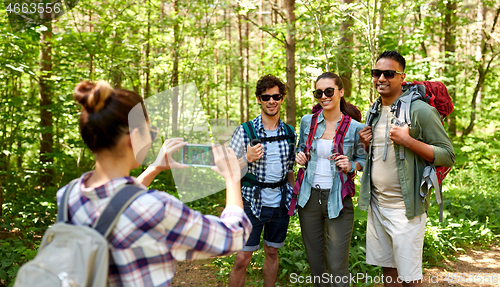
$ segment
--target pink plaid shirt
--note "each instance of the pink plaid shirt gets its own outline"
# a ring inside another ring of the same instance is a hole
[[[110,261],[108,286],[170,286],[175,272],[176,262],[182,260],[208,258],[213,256],[229,254],[242,249],[251,232],[252,226],[248,218],[242,209],[237,206],[229,206],[224,209],[220,218],[209,215],[204,215],[187,207],[180,201],[167,193],[154,190],[150,190],[135,199],[121,216],[109,238],[110,246]],[[116,178],[97,188],[87,188],[83,182],[93,173],[89,172],[82,175],[69,195],[69,210],[70,222],[76,225],[92,225],[104,209],[111,197],[121,185],[131,183],[146,188],[133,177]],[[58,205],[67,185],[57,192]]]

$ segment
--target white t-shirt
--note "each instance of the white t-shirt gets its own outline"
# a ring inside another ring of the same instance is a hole
[[[332,173],[330,165],[330,161],[328,160],[328,156],[332,155],[332,140],[324,139],[318,139],[317,144],[317,157],[318,155],[316,167],[313,179],[311,186],[316,188],[316,185],[319,185],[321,189],[329,189],[332,187],[333,179]]]
[[[382,106],[381,116],[375,127],[373,134],[372,167],[371,178],[373,189],[373,197],[379,206],[389,208],[405,208],[396,163],[396,155],[394,149],[394,144],[390,137],[391,121],[390,106]],[[386,158],[384,162],[384,151],[386,154]]]

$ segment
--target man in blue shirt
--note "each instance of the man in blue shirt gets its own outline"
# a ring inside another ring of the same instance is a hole
[[[244,124],[240,125],[234,132],[229,145],[235,152],[242,167],[248,165],[248,173],[242,180],[242,194],[244,202],[244,209],[251,221],[253,226],[252,232],[246,246],[237,254],[234,265],[229,278],[228,286],[244,287],[245,277],[246,270],[252,258],[253,251],[258,251],[263,228],[264,230],[264,249],[265,253],[264,274],[264,286],[274,286],[276,279],[279,263],[278,258],[278,249],[284,245],[289,221],[288,210],[292,197],[294,180],[293,169],[295,158],[294,144],[296,140],[296,135],[292,128],[281,121],[279,113],[286,94],[286,88],[279,78],[272,75],[265,75],[258,81],[255,94],[257,102],[261,107],[261,114],[250,122],[257,138],[262,139],[261,143],[251,146],[249,136],[245,130]]]

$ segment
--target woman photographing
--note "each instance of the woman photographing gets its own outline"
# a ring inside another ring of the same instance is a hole
[[[108,238],[110,245],[110,257],[107,286],[170,286],[174,275],[176,262],[182,260],[204,258],[231,253],[242,249],[251,231],[251,224],[243,210],[240,186],[240,171],[234,151],[219,146],[213,149],[216,166],[212,168],[226,179],[226,206],[220,218],[213,216],[206,216],[189,208],[176,198],[162,191],[148,190],[141,194],[125,209]],[[187,167],[172,160],[172,154],[187,144],[180,138],[169,139],[164,144],[156,165],[150,167],[137,178],[130,177],[130,171],[140,166],[155,136],[155,131],[150,127],[142,97],[131,91],[111,88],[107,82],[99,81],[97,83],[83,82],[76,87],[74,98],[82,107],[79,120],[80,132],[83,140],[93,153],[96,162],[94,170],[84,173],[76,182],[70,191],[68,199],[69,211],[69,221],[75,225],[92,225],[100,215],[112,196],[125,184],[137,185],[145,190],[159,172],[172,168],[183,168]],[[58,206],[63,195],[68,185],[57,191]],[[129,112],[138,105],[143,109],[140,114]]]

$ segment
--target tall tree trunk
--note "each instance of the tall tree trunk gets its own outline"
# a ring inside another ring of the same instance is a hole
[[[173,31],[174,31],[174,54],[172,74],[172,85],[173,89],[172,106],[172,136],[176,137],[180,135],[178,129],[178,121],[179,99],[179,87],[178,89],[179,81],[179,55],[180,37],[179,32],[178,0],[173,0],[173,8],[175,15]]]
[[[94,67],[93,63],[94,57],[94,51],[96,50],[90,50],[89,48],[89,79],[93,80],[94,78]],[[93,14],[92,8],[88,10],[89,24],[89,32],[92,33],[94,32],[93,17],[92,18]],[[51,17],[49,16],[43,16],[46,17]],[[49,13],[44,14],[45,15]]]
[[[479,76],[477,83],[472,96],[471,105],[471,113],[469,126],[463,131],[463,136],[467,135],[471,133],[475,125],[476,112],[476,108],[478,101],[478,95],[483,86],[486,77],[490,69],[491,64],[495,58],[498,54],[493,53],[493,47],[484,39],[482,39],[481,43],[480,60],[477,64],[477,68]],[[500,7],[496,10],[495,14],[489,35],[493,35],[495,31],[500,13]],[[491,58],[488,61],[486,58],[486,53],[489,48],[492,52]],[[481,12],[481,9],[478,9],[478,17]],[[481,8],[483,4],[479,4],[479,8]]]
[[[476,44],[477,42],[476,49],[475,60],[477,61],[481,61],[482,55],[482,48],[484,44],[485,40],[483,36],[483,32],[485,29],[485,16],[486,12],[484,6],[483,0],[478,0],[478,4],[476,20],[477,25],[476,34]]]
[[[417,5],[416,10],[415,16],[416,14],[414,26],[420,26],[420,28],[423,32],[425,30],[425,26],[422,14],[422,5]],[[421,52],[421,56],[425,59],[428,58],[428,49],[425,42],[424,38],[420,43]],[[430,73],[426,73],[425,76],[425,80],[428,81],[430,77]],[[428,70],[429,68],[429,61],[426,61],[426,66]]]
[[[146,74],[145,72],[146,79],[145,90],[145,94],[144,98],[146,99],[150,96],[151,92],[150,81],[150,53],[151,47],[150,49],[151,29],[151,5],[150,0],[147,0],[146,2],[148,6],[148,12],[147,17],[148,21],[147,32],[145,57],[146,69]]]
[[[373,54],[375,54],[377,50],[378,52],[379,32],[380,26],[378,25],[379,13],[380,12],[379,5],[379,0],[374,0],[373,9],[373,18],[371,19],[372,23],[371,23],[373,31]]]
[[[214,80],[215,88],[216,92],[218,90],[219,80],[218,66],[219,60],[219,51],[216,47],[214,53],[215,54],[214,73]],[[210,94],[210,85],[208,81],[207,86],[208,86],[206,100],[206,104],[207,116],[210,117],[210,107],[211,101],[209,96]],[[210,72],[207,63],[207,73],[209,76]],[[214,98],[214,100],[217,96],[217,94]],[[210,80],[210,77],[207,78]]]
[[[242,25],[241,20],[242,16],[238,13],[238,24],[239,46],[239,57],[240,79],[240,122],[244,122],[244,86],[243,88],[244,82],[244,70],[243,57],[244,59],[243,50],[243,44],[242,29]]]
[[[225,84],[225,107],[226,119],[229,119],[229,98],[230,90],[232,82],[232,54],[231,55],[232,48],[226,50],[225,59],[226,63],[225,68],[226,66],[226,71],[225,75],[226,79]],[[231,17],[227,18],[227,7],[230,7],[230,0],[227,1],[227,6],[224,10],[224,22],[228,21],[226,22],[226,36],[228,40],[229,47],[232,47],[231,29],[232,25]]]
[[[6,107],[0,110],[6,115],[11,115],[7,121],[2,123],[0,131],[2,135],[0,139],[0,151],[9,151],[13,148],[8,144],[9,138],[12,143],[14,130],[12,129],[15,111],[14,105],[10,104],[11,99],[16,98],[16,78],[12,75],[9,80],[8,76],[6,84],[2,83],[5,90],[5,103],[2,103],[2,97],[0,97],[0,106]],[[9,173],[7,172],[9,169],[10,161],[9,157],[11,153],[0,152],[0,216],[2,216],[2,209],[4,198],[3,199],[4,185],[8,187],[9,177]],[[10,133],[7,132],[7,127],[10,127]],[[9,83],[11,87],[11,92],[9,92]]]
[[[417,11],[415,19],[416,21],[414,25],[417,26],[417,25],[421,25],[420,29],[424,30],[425,28],[422,16],[422,5],[419,5],[416,7]],[[428,57],[428,50],[425,43],[425,40],[423,40],[420,44],[423,59]]]
[[[116,66],[115,63],[115,55],[120,53],[121,48],[122,44],[122,38],[120,34],[116,29],[114,32],[113,48],[112,49],[111,60],[109,61],[113,64],[110,70],[110,77],[113,87],[121,89],[122,87],[122,74],[120,66]]]
[[[339,59],[339,74],[342,80],[344,88],[344,96],[348,98],[351,96],[352,90],[352,84],[351,80],[352,76],[352,70],[351,68],[353,64],[352,57],[352,50],[354,45],[353,40],[353,34],[351,30],[350,30],[353,25],[354,20],[349,16],[344,22],[343,20],[340,30],[341,39],[338,51],[339,53],[337,58]],[[342,3],[347,5],[351,4],[354,0],[342,0]]]
[[[246,58],[245,79],[245,98],[246,106],[245,121],[249,121],[249,71],[250,67],[249,56],[249,21],[246,21],[246,28],[245,30],[246,34],[245,38]],[[247,12],[247,16],[248,18],[248,14]]]
[[[54,89],[50,79],[52,71],[52,60],[51,56],[52,52],[51,41],[53,35],[52,28],[52,22],[49,21],[45,23],[47,30],[41,32],[40,55],[40,68],[41,74],[39,78],[40,106],[40,128],[41,132],[40,151],[40,163],[43,165],[40,180],[40,184],[42,188],[48,187],[52,184],[52,180],[54,173],[52,165],[53,163],[52,153],[53,139],[53,133],[52,102],[51,96]]]
[[[273,7],[278,8],[278,0],[276,0],[271,3],[271,21],[273,26],[275,26],[278,22],[278,12],[273,9]]]
[[[445,66],[444,71],[445,75],[445,79],[451,79],[449,80],[445,80],[444,83],[447,87],[453,102],[456,103],[456,80],[457,72],[454,64],[456,61],[455,55],[456,43],[456,17],[457,3],[453,0],[450,0],[446,3],[444,27],[445,45]],[[456,113],[452,113],[448,118],[449,122],[449,127],[448,129],[452,136],[456,136]]]
[[[295,89],[295,20],[296,20],[294,11],[295,9],[295,0],[285,0],[285,3],[287,15],[287,30],[285,47],[286,49],[286,73],[287,81],[286,85],[287,87],[286,110],[286,122],[290,125],[295,128],[296,124],[296,112]]]
[[[260,61],[260,73],[258,74],[262,74],[261,70],[262,72],[264,69],[264,31],[262,30],[260,30],[260,51],[261,57]],[[264,0],[260,0],[260,10],[259,21],[260,27],[263,27],[264,23],[263,21],[264,5]]]

